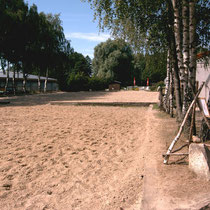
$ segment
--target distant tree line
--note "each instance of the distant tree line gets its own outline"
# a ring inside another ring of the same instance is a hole
[[[109,39],[105,42],[103,42],[96,46],[94,52],[94,58],[92,63],[93,71],[93,75],[97,76],[97,77],[111,80],[116,80],[121,82],[123,86],[129,85],[133,85],[134,77],[136,81],[136,85],[145,85],[148,77],[151,83],[155,83],[165,79],[166,75],[166,53],[152,53],[148,52],[140,53],[135,53],[132,48],[130,44],[122,39],[117,39],[113,40]]]
[[[16,73],[20,71],[23,75],[23,81],[22,90],[26,93],[27,74],[33,74],[38,76],[38,91],[41,91],[41,86],[40,77],[45,75],[44,91],[46,91],[48,77],[52,77],[58,79],[59,88],[66,91],[95,90],[102,90],[108,87],[109,83],[115,80],[120,81],[123,86],[129,85],[133,85],[134,76],[137,85],[145,85],[148,77],[151,82],[157,82],[164,79],[166,75],[166,55],[165,51],[159,52],[152,51],[136,52],[130,43],[123,41],[123,39],[109,40],[101,43],[95,48],[93,61],[88,56],[84,57],[82,54],[75,52],[70,43],[65,37],[61,21],[58,14],[50,14],[38,13],[36,5],[30,6],[22,0],[12,0],[14,1],[1,0],[0,3],[0,65],[7,77],[5,85],[6,91],[9,83],[9,72],[13,72],[12,84],[14,93],[16,93]]]
[[[164,109],[173,116],[174,103],[175,104],[177,120],[181,122],[189,106],[193,99],[196,89],[195,77],[196,69],[196,54],[200,51],[209,50],[209,33],[210,5],[209,1],[203,0],[160,0],[156,1],[150,0],[120,0],[116,1],[110,0],[85,0],[90,3],[95,13],[95,17],[98,17],[101,30],[106,29],[110,30],[113,36],[122,38],[128,41],[136,52],[152,54],[153,55],[161,58],[161,53],[169,52],[163,57],[167,58],[167,68],[166,91],[164,98]],[[151,63],[155,60],[151,59]],[[147,66],[151,66],[149,62]]]
[[[79,71],[84,73],[86,75],[90,75],[91,69],[90,63],[91,63],[89,56],[85,57],[81,54],[74,52],[74,51],[69,42],[65,37],[59,16],[50,14],[38,13],[36,4],[30,7],[22,0],[12,0],[14,1],[0,0],[0,59],[0,65],[7,77],[5,87],[7,90],[9,79],[9,72],[13,71],[13,79],[12,79],[14,94],[16,89],[15,72],[19,72],[23,73],[23,91],[26,92],[27,74],[33,74],[38,75],[38,89],[41,90],[40,83],[40,76],[46,76],[45,86],[44,90],[46,91],[47,77],[54,77],[58,79],[59,86],[63,90],[68,89],[68,81],[71,74],[75,74]]]

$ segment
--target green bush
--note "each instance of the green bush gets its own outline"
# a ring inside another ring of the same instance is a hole
[[[165,85],[163,81],[161,81],[157,83],[152,86],[151,89],[153,91],[157,91],[158,87],[160,86],[161,87],[165,87]]]
[[[93,77],[89,78],[89,89],[94,90],[92,91],[105,90],[107,88],[108,88],[109,81],[107,79],[103,79],[96,77]]]
[[[84,91],[88,90],[88,77],[83,74],[85,73],[81,72],[79,72],[76,74],[72,73],[72,75],[71,73],[67,82],[68,86],[68,90],[71,91]]]
[[[76,73],[78,74],[71,73],[68,79],[67,84],[68,84],[67,91],[75,91],[73,92],[80,91],[86,91],[90,90],[90,89],[94,91],[104,90],[109,87],[108,86],[110,82],[108,79],[103,79],[96,77],[89,77],[83,74],[85,73],[82,72]]]

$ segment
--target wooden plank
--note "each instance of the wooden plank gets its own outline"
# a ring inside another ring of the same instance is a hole
[[[190,144],[185,144],[175,150],[170,153],[174,153],[181,150],[183,148],[189,145]]]
[[[207,118],[210,118],[210,115],[206,101],[206,99],[204,98],[198,98],[198,99],[200,106],[201,107],[204,114]]]
[[[189,153],[172,153],[168,154],[162,154],[163,157],[168,156],[184,156],[182,155],[186,156],[184,155],[189,155]]]
[[[189,146],[192,141],[193,130],[195,121],[195,116],[196,102],[193,106],[192,116],[190,129],[189,140]]]
[[[185,123],[188,117],[193,106],[196,102],[199,95],[205,83],[203,83],[199,89],[195,97],[194,96],[194,100],[191,103],[186,113],[182,123],[179,129],[179,131],[175,138],[173,140],[171,144],[168,149],[166,154],[167,154],[164,159],[164,164],[167,164],[168,163],[169,155],[171,152],[174,146],[179,139],[183,130]]]

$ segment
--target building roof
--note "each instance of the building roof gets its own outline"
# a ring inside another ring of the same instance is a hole
[[[37,75],[27,74],[27,80],[38,80],[38,76]],[[23,73],[21,72],[17,73],[16,71],[15,74],[16,79],[20,79],[23,80]],[[7,74],[8,73],[3,74],[5,73],[1,70],[0,71],[0,79],[3,78],[5,78],[6,80]],[[57,82],[57,79],[52,78],[48,78],[48,81],[53,81]],[[13,76],[13,72],[9,72],[9,78],[12,78]],[[47,77],[42,77],[41,75],[40,80],[45,80],[46,78]]]
[[[114,81],[109,84],[121,84],[121,82],[119,81],[114,80]]]
[[[200,59],[210,55],[210,51],[204,51],[206,52],[201,52],[197,54],[197,59]]]

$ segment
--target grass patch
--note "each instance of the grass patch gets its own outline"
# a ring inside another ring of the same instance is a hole
[[[156,110],[160,110],[158,104],[153,104],[153,108],[151,109]]]

